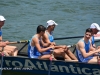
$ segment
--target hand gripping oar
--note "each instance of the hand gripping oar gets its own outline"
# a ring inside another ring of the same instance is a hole
[[[1,71],[0,75],[2,75],[3,65],[3,59],[4,53],[2,52],[1,55]],[[3,52],[4,48],[4,47],[2,47],[2,50]]]

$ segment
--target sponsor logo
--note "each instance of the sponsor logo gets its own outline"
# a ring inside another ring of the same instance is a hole
[[[25,59],[24,63],[20,61],[18,61],[4,60],[4,61],[7,67],[2,68],[5,70],[33,70],[36,71],[34,70],[44,71],[48,71],[49,67],[45,61],[39,62],[41,61],[35,61],[34,63],[30,60],[29,59]],[[77,74],[92,75],[100,75],[100,69],[93,68],[91,69],[92,68],[82,67],[82,68],[78,66],[72,65],[73,64],[66,65],[62,64],[64,65],[58,65],[54,63],[52,63],[51,67],[51,71],[54,72],[67,73],[76,74],[77,75]],[[12,67],[14,68],[11,68]]]

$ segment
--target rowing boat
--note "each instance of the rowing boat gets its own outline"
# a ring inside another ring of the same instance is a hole
[[[50,61],[48,60],[39,59],[29,58],[27,56],[27,44],[29,43],[16,43],[18,44],[13,44],[11,45],[16,45],[18,47],[19,51],[18,55],[20,56],[14,57],[3,57],[3,64],[2,68],[3,70],[3,74],[6,74],[7,71],[7,74],[8,75],[10,75],[12,74],[10,72],[16,73],[15,74],[17,73],[21,75],[22,74],[32,75],[35,74],[47,75],[48,73],[49,68],[50,64]],[[83,63],[71,61],[55,60],[57,61],[52,61],[50,73],[52,74],[50,75],[68,75],[66,74],[71,75],[80,75],[78,74],[85,75],[100,75],[100,65],[98,64],[93,64]],[[74,50],[75,46],[74,46],[69,49]],[[10,74],[8,74],[8,73],[10,73]]]
[[[34,73],[36,74],[40,74],[47,75],[48,73],[49,65],[50,61],[48,60],[34,59],[23,57],[4,57],[3,69],[6,70],[10,70],[10,71],[12,70],[13,72],[16,71],[20,73],[21,72],[27,73],[28,72],[34,74]],[[51,75],[56,75],[54,74],[61,75],[68,75],[66,74],[71,75],[79,75],[77,74],[86,75],[100,75],[100,66],[97,64],[90,64],[75,62],[67,61],[63,61],[57,60],[59,61],[53,61],[51,67]]]

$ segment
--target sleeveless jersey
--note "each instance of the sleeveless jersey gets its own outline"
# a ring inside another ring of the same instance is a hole
[[[80,62],[86,62],[87,63],[91,58],[92,60],[93,56],[91,56],[84,58],[81,52],[79,52],[81,51],[76,48],[76,54],[79,61]],[[86,53],[88,53],[90,48],[90,42],[89,40],[87,44],[83,39],[79,40],[83,42],[85,47],[84,47],[86,51]]]
[[[2,36],[2,32],[0,28],[0,36]]]
[[[94,43],[94,36],[92,36],[92,46]]]
[[[51,42],[55,41],[54,40],[54,36],[53,38],[52,33],[50,34],[46,31],[44,32],[47,34],[50,41]]]
[[[28,56],[31,58],[38,58],[41,54],[37,49],[36,47],[31,45],[32,40],[34,37],[38,37],[36,36],[37,35],[33,36],[28,45]],[[39,44],[40,42],[41,38],[40,40],[39,38]]]

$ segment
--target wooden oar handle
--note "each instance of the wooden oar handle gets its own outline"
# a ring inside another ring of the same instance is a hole
[[[67,45],[68,48],[70,48],[76,45]]]
[[[9,42],[9,44],[13,44],[20,43],[27,43],[29,41],[27,40],[23,41],[21,41]]]

